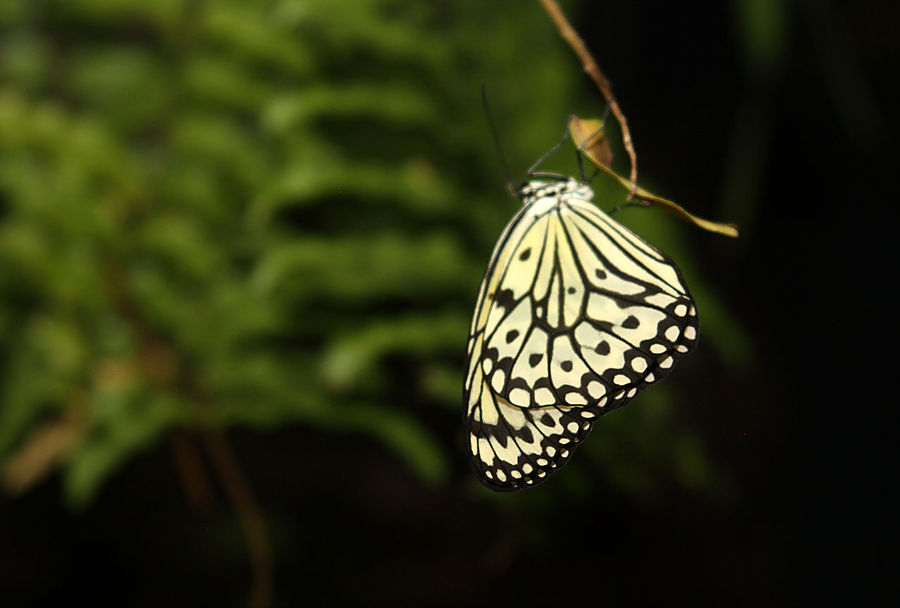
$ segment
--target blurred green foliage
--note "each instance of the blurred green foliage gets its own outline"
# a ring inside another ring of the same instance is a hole
[[[198,425],[271,427],[296,423],[375,436],[428,482],[446,482],[450,461],[463,458],[445,429],[459,427],[463,351],[474,298],[492,246],[517,204],[502,191],[503,177],[479,101],[480,84],[486,82],[512,167],[524,167],[559,139],[579,82],[580,69],[536,4],[308,0],[250,1],[6,0],[0,11],[0,459],[10,463],[35,443],[46,456],[30,473],[36,478],[60,468],[69,501],[84,505],[111,474],[173,427]],[[661,471],[692,488],[715,487],[717,474],[697,437],[676,420],[673,393],[663,385],[599,426],[583,458],[624,491],[641,494]],[[640,231],[680,262],[698,299],[706,337],[735,361],[743,355],[740,333],[695,272],[672,224],[646,212]],[[597,181],[598,199],[621,202],[622,191]],[[577,486],[583,474],[575,464],[564,483]],[[66,428],[65,442],[51,431]],[[604,111],[597,95],[590,107]]]

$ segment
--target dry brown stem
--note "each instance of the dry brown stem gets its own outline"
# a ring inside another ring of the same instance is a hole
[[[587,48],[583,40],[571,25],[555,0],[539,0],[542,5],[557,27],[561,35],[567,42],[582,62],[584,71],[590,76],[607,101],[610,111],[615,117],[621,128],[623,144],[631,162],[629,200],[634,196],[637,190],[637,159],[626,117],[622,111],[613,94],[610,82],[603,73]]]

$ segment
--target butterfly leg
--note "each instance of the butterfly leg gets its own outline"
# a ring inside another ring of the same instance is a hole
[[[651,204],[643,200],[639,199],[637,200],[624,203],[617,206],[610,211],[609,210],[609,215],[612,215],[621,210],[626,208],[633,207],[640,207],[644,208],[652,206]]]
[[[529,168],[527,172],[529,176],[536,176],[537,168],[547,160],[551,156],[558,151],[560,147],[564,144],[569,137],[568,127],[564,131],[563,136],[558,143],[557,143],[549,150],[545,153],[534,163]]]

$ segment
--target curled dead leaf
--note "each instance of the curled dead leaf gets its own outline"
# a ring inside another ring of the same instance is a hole
[[[738,227],[734,224],[716,222],[702,218],[692,214],[673,201],[656,195],[638,186],[636,187],[627,179],[617,174],[609,165],[612,158],[608,143],[603,130],[603,121],[596,119],[582,119],[572,114],[569,123],[569,131],[573,141],[578,148],[591,162],[595,166],[612,177],[629,192],[633,192],[636,198],[648,204],[659,206],[689,222],[705,230],[735,238],[739,236]]]

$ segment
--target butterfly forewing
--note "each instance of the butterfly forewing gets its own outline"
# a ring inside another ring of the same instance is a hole
[[[464,395],[469,457],[481,480],[495,490],[512,490],[540,483],[565,462],[599,416],[630,401],[641,388],[668,375],[676,359],[694,348],[697,335],[697,311],[678,269],[670,259],[593,205],[591,188],[571,179],[558,182],[532,181],[520,190],[524,205],[508,225],[495,248],[479,294],[469,339]]]

